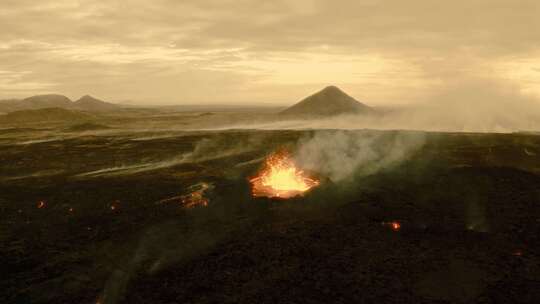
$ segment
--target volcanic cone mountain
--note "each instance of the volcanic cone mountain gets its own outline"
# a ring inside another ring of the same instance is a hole
[[[306,98],[281,112],[281,114],[303,116],[330,116],[344,114],[371,114],[375,111],[370,107],[358,101],[335,86],[330,86]]]

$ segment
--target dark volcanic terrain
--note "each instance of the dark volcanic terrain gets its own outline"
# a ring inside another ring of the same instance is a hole
[[[383,156],[404,132],[390,131],[265,131],[247,130],[175,132],[161,131],[92,133],[87,131],[106,126],[88,124],[68,132],[22,128],[3,129],[0,133],[0,254],[3,275],[0,279],[0,303],[377,303],[540,303],[540,137],[532,134],[425,133],[425,144],[405,158],[368,173],[360,166],[349,178],[337,181],[327,180],[304,197],[287,200],[252,198],[248,178],[255,174],[267,154],[284,147],[293,150],[303,140],[319,135],[377,138],[377,152]],[[209,205],[188,209],[182,203],[182,199],[203,188]]]

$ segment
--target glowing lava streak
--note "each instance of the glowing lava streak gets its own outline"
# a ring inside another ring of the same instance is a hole
[[[296,196],[302,195],[307,191],[320,184],[318,180],[309,176],[303,171],[298,169],[288,153],[284,152],[279,152],[269,156],[266,160],[265,166],[258,175],[250,180],[252,187],[253,196],[258,197],[269,197],[290,198]]]

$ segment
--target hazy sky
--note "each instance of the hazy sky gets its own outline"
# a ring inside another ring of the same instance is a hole
[[[40,93],[62,93],[74,99],[86,93],[106,100],[166,104],[176,103],[291,104],[329,84],[337,85],[358,99],[372,105],[408,103],[435,96],[452,88],[471,87],[488,90],[498,83],[525,94],[540,95],[540,0],[409,0],[405,1],[373,0],[328,1],[324,0],[107,0],[1,0],[0,8],[0,98],[23,97]]]

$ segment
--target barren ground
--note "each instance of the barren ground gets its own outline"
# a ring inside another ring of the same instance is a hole
[[[116,132],[35,135],[37,131],[28,129],[8,129],[0,133],[0,256],[1,260],[0,297],[2,303],[374,303],[539,303],[540,296],[540,136],[520,134],[471,134],[427,133],[425,145],[408,159],[370,175],[360,175],[340,184],[328,181],[304,197],[285,201],[251,198],[247,178],[256,172],[264,156],[278,147],[291,146],[314,131],[282,131]],[[179,203],[158,203],[165,199],[181,195],[200,182],[212,184],[207,208],[184,209]],[[400,230],[394,230],[388,222],[400,222]],[[380,132],[389,139],[397,133]]]

